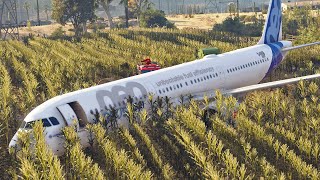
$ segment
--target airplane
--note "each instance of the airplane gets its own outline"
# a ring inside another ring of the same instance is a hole
[[[292,42],[282,40],[282,17],[281,0],[270,0],[267,18],[263,31],[263,35],[257,45],[217,55],[208,55],[201,59],[143,74],[76,91],[55,97],[45,102],[34,109],[26,116],[21,126],[12,139],[9,145],[9,148],[18,146],[18,132],[26,130],[30,130],[35,121],[41,120],[45,129],[45,139],[49,147],[55,154],[59,156],[64,154],[64,141],[62,132],[62,128],[75,125],[83,147],[89,147],[87,132],[85,129],[86,124],[97,122],[97,113],[106,116],[110,107],[117,109],[119,114],[118,124],[127,124],[125,114],[127,99],[130,95],[134,102],[144,102],[145,108],[148,109],[148,95],[152,93],[155,97],[171,97],[173,105],[178,105],[181,95],[191,95],[197,100],[202,100],[205,94],[210,97],[214,97],[216,90],[220,90],[223,94],[230,95],[240,94],[261,89],[279,87],[288,84],[295,83],[301,80],[307,80],[320,78],[320,74],[301,77],[261,84],[259,84],[263,79],[279,66],[289,51],[301,48],[320,44],[320,42],[318,42],[292,47]]]

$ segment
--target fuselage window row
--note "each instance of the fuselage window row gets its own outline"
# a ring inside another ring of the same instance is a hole
[[[243,69],[254,66],[255,65],[261,64],[261,63],[269,61],[268,57],[266,60],[264,59],[248,63],[248,64],[238,66],[238,67],[227,69],[227,73],[230,73],[241,70],[242,69]]]
[[[205,81],[209,81],[208,80],[219,76],[218,73],[214,73],[216,74],[212,74],[205,76],[203,76],[203,77],[192,80],[190,80],[191,85]],[[159,94],[163,94],[170,91],[176,90],[182,88],[183,88],[183,84],[181,83],[179,84],[167,87],[166,88],[161,90],[162,89],[158,90]],[[188,82],[185,82],[185,85],[188,86],[189,86]]]

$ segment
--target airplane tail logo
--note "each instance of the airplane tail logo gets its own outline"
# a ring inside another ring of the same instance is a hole
[[[281,0],[270,0],[269,8],[267,16],[267,20],[266,20],[263,33],[261,38],[258,44],[268,44],[278,42],[282,40],[282,15]]]

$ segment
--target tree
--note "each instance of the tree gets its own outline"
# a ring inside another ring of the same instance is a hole
[[[148,9],[144,12],[141,13],[140,20],[140,27],[148,27],[146,28],[155,27],[162,27],[173,28],[175,27],[174,24],[168,21],[165,16],[165,13],[162,11],[151,8],[149,9]]]
[[[232,2],[228,4],[228,10],[231,16],[231,14],[234,14],[235,15],[237,7],[236,9],[236,7],[235,3]]]
[[[48,5],[45,5],[44,7],[47,21],[49,21],[49,13],[50,9]]]
[[[74,28],[76,38],[77,37],[79,37],[82,33],[86,32],[86,24],[88,20],[93,20],[95,16],[94,11],[96,7],[96,1],[92,0],[53,0],[53,7],[52,18],[62,25],[65,25],[70,20]]]
[[[133,16],[137,18],[139,25],[140,23],[140,16],[143,10],[144,9],[148,9],[145,7],[148,7],[152,4],[148,1],[150,0],[129,0],[128,4],[129,10],[129,12],[133,14]]]
[[[29,12],[30,6],[31,5],[27,2],[25,2],[23,6],[26,10],[28,22],[30,19]]]
[[[115,27],[114,26],[110,10],[110,5],[113,0],[98,0],[98,2],[103,8],[106,13],[108,19],[109,27],[111,28]]]
[[[121,0],[120,3],[121,4],[123,4],[125,9],[125,20],[126,28],[130,27],[129,26],[129,0]]]

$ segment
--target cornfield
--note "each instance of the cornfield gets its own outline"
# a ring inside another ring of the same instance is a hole
[[[1,179],[153,179],[259,179],[263,177],[267,179],[320,179],[320,126],[319,81],[302,82],[279,89],[249,93],[240,105],[236,118],[230,120],[237,101],[234,97],[224,97],[218,92],[215,100],[219,108],[203,122],[203,118],[207,112],[199,107],[203,102],[206,107],[209,101],[196,102],[191,99],[173,108],[169,98],[156,98],[149,95],[150,110],[134,111],[135,104],[128,102],[126,115],[130,123],[128,130],[121,127],[107,129],[103,123],[91,124],[86,127],[90,135],[87,139],[91,146],[82,150],[79,138],[73,127],[66,127],[64,130],[66,154],[61,157],[54,156],[45,143],[43,133],[44,129],[40,123],[35,124],[32,132],[19,134],[19,143],[23,150],[17,152],[12,149],[8,152],[7,147],[11,138],[18,128],[24,116],[35,107],[48,99],[60,94],[92,86],[104,81],[110,81],[134,75],[136,66],[140,60],[149,57],[164,67],[171,66],[196,59],[196,49],[208,47],[217,47],[224,52],[255,44],[255,39],[245,37],[235,38],[225,38],[225,34],[211,33],[194,30],[187,31],[156,29],[140,29],[136,30],[112,30],[76,41],[70,40],[54,40],[35,37],[24,43],[17,41],[0,42],[0,110],[0,163]],[[281,79],[319,72],[318,66],[320,61],[319,46],[291,52],[283,64],[265,81]],[[30,140],[30,135],[35,140]],[[102,123],[104,117],[100,117]]]

